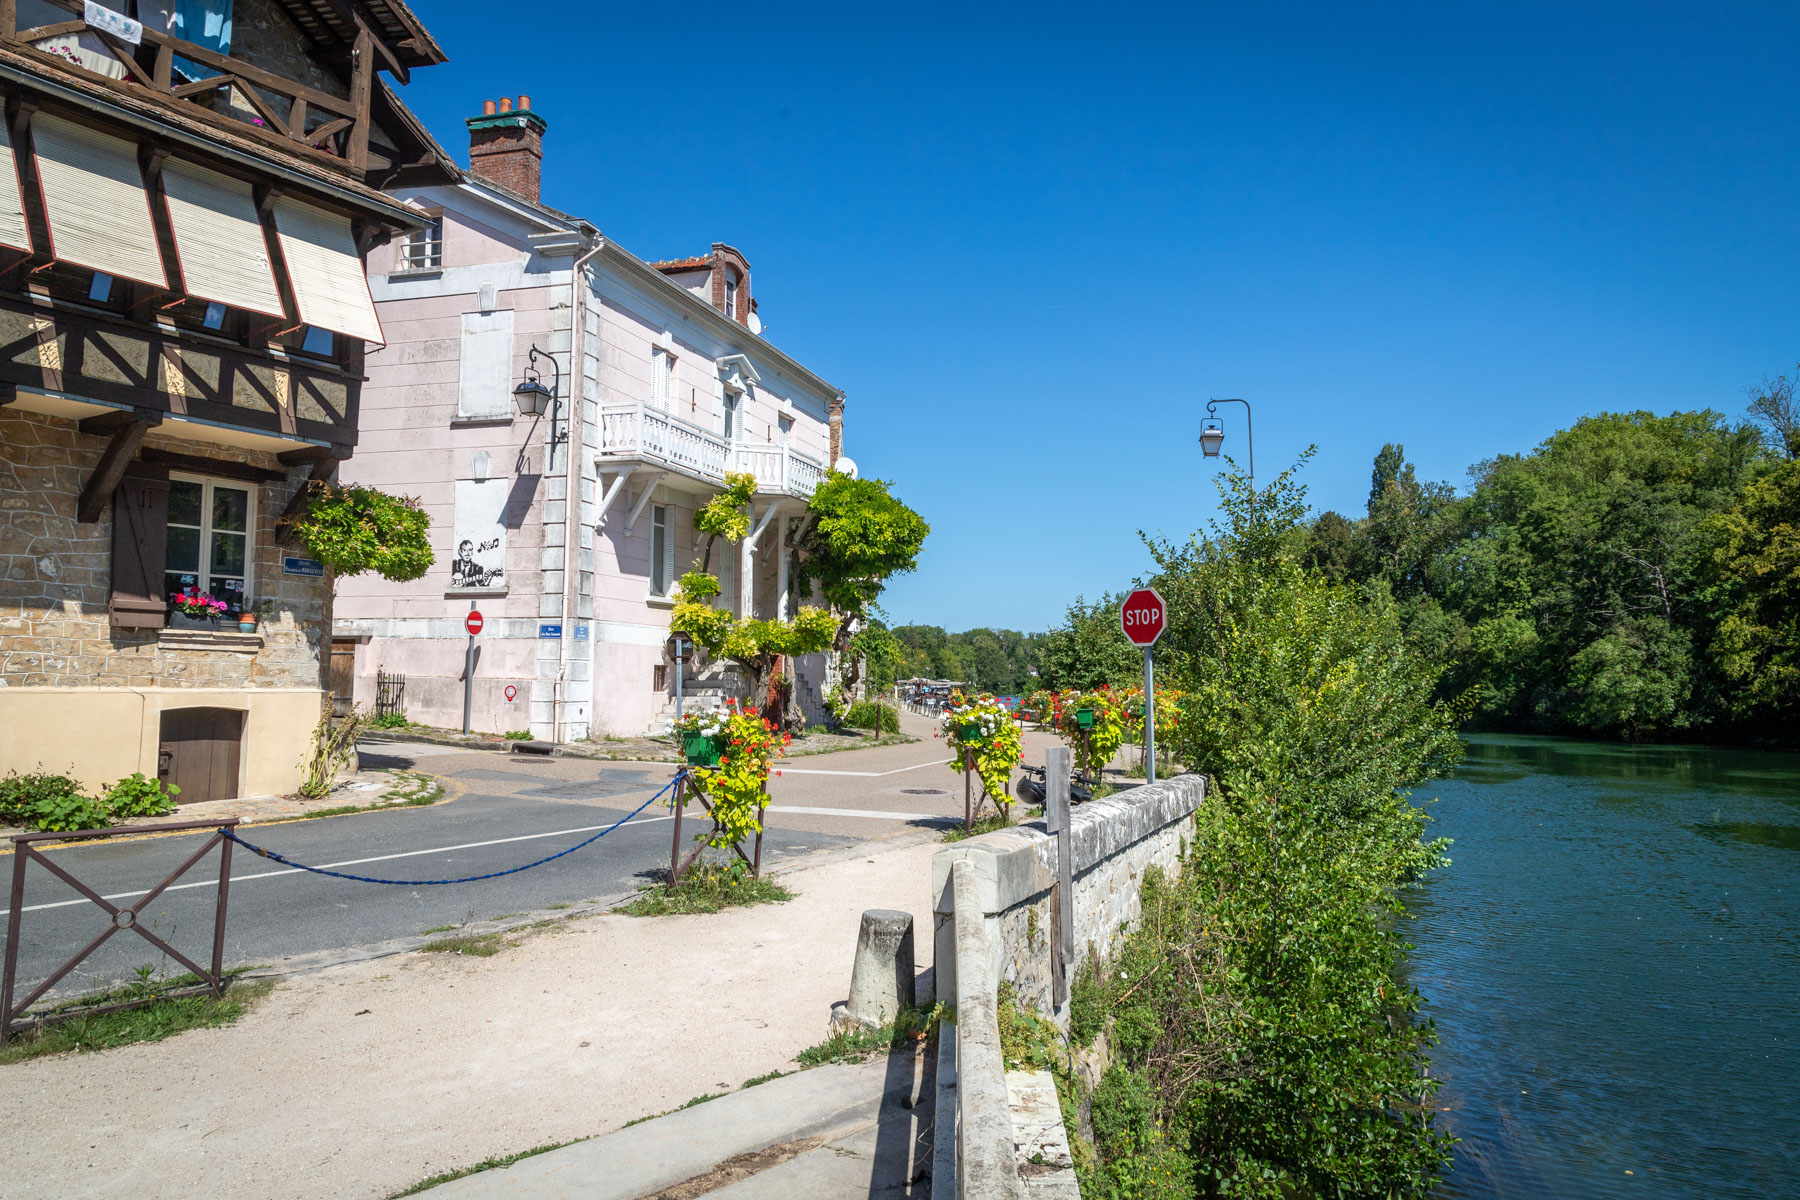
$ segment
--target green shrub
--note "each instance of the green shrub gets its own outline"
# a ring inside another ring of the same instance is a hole
[[[404,712],[379,713],[368,720],[368,727],[380,729],[395,729],[408,727],[411,723]]]
[[[1128,1156],[1151,1147],[1155,1137],[1155,1107],[1148,1082],[1143,1074],[1119,1062],[1115,1062],[1107,1068],[1092,1096],[1091,1119],[1097,1146],[1108,1159]]]
[[[519,741],[532,739],[532,734],[530,730],[514,730],[506,731],[502,736],[507,740],[512,740]]]
[[[866,701],[851,705],[844,718],[844,724],[852,727],[875,730],[879,718],[879,731],[885,733],[899,733],[898,711],[894,706]]]
[[[13,772],[0,782],[0,821],[41,831],[64,832],[106,827],[109,823],[106,805],[82,794],[76,781],[67,776],[50,774],[40,771],[22,775]]]
[[[177,785],[164,785],[161,781],[148,778],[139,771],[112,785],[106,792],[103,801],[104,806],[114,819],[125,820],[164,815],[174,810],[177,805],[173,795],[181,790]]]

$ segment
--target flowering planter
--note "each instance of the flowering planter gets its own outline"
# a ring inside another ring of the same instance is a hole
[[[975,742],[980,740],[984,734],[980,723],[965,723],[957,726],[957,738],[963,742]]]
[[[1095,723],[1095,713],[1091,708],[1081,707],[1075,713],[1077,727],[1085,730],[1092,729]]]
[[[178,610],[171,613],[169,628],[178,629],[216,631],[219,627],[219,622],[217,618],[192,616]]]
[[[722,753],[723,745],[722,739],[696,734],[688,734],[683,737],[683,751],[688,764],[698,766],[716,766]]]

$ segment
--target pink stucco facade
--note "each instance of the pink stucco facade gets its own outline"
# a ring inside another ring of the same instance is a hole
[[[334,632],[340,653],[354,654],[355,698],[371,705],[378,671],[406,676],[405,707],[412,720],[455,727],[462,721],[466,613],[477,605],[484,617],[473,678],[471,727],[488,731],[526,730],[547,741],[642,733],[665,716],[674,686],[666,646],[671,583],[699,557],[693,511],[716,493],[725,470],[749,470],[760,478],[753,518],[763,533],[754,548],[719,546],[712,561],[734,609],[772,617],[785,611],[778,541],[799,517],[830,456],[829,413],[842,394],[705,299],[684,277],[670,278],[611,243],[592,227],[471,180],[401,195],[413,205],[442,213],[441,255],[421,267],[401,243],[375,251],[368,270],[388,345],[368,358],[360,445],[342,478],[418,497],[429,514],[437,562],[425,578],[402,584],[364,576],[339,582]],[[510,390],[527,374],[534,345],[537,371],[561,403],[553,414],[520,416]]]

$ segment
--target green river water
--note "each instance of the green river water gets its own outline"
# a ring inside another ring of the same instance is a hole
[[[1523,736],[1476,735],[1458,775],[1420,788],[1454,862],[1411,898],[1412,975],[1441,1034],[1430,1069],[1443,1080],[1440,1121],[1461,1139],[1453,1170],[1434,1195],[1467,1200],[1524,1197],[1800,1197],[1800,760],[1800,755],[1690,747],[1642,747]]]

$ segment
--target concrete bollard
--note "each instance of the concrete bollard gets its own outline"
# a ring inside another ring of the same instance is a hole
[[[901,1010],[914,1004],[915,949],[912,915],[901,910],[866,910],[862,917],[852,976],[849,1000],[844,1013],[850,1020],[870,1026],[884,1025],[894,1020]]]

